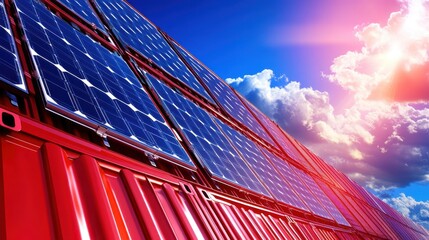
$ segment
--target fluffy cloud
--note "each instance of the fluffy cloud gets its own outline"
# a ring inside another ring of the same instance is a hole
[[[360,51],[352,51],[334,59],[331,69],[331,73],[323,75],[326,80],[340,86],[352,97],[353,102],[348,108],[340,110],[330,103],[329,93],[303,87],[297,82],[281,82],[274,74],[272,70],[266,69],[259,73],[238,78],[232,78],[225,80],[274,120],[288,132],[303,142],[311,149],[342,171],[361,183],[374,188],[384,188],[404,186],[410,183],[425,180],[429,173],[429,144],[427,140],[429,129],[429,61],[428,53],[429,47],[429,0],[404,0],[400,11],[391,14],[386,26],[371,24],[359,28],[356,35],[363,45]]]
[[[363,27],[355,35],[363,44],[361,51],[351,51],[335,59],[331,68],[332,74],[327,75],[328,79],[353,92],[356,100],[372,98],[399,101],[414,101],[429,100],[429,91],[424,90],[429,86],[429,64],[428,60],[429,38],[429,0],[411,0],[403,2],[402,9],[391,14],[386,26],[373,23]]]
[[[277,80],[272,71],[267,69],[259,73],[235,79],[227,79],[228,82],[288,132],[297,138],[336,167],[362,183],[376,188],[398,186],[403,186],[412,182],[424,180],[429,172],[429,145],[426,139],[428,134],[429,104],[419,103],[417,107],[409,103],[377,101],[373,100],[357,101],[342,113],[336,113],[334,107],[330,102],[328,93],[315,90],[311,88],[302,88],[298,82],[288,82],[282,85],[273,86],[273,82]]]
[[[429,201],[417,201],[410,196],[406,196],[403,192],[398,197],[392,198],[386,198],[382,200],[384,201],[392,206],[406,217],[410,218],[415,222],[419,224],[429,230]]]

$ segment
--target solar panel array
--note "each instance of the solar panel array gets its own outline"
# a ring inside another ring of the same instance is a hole
[[[192,67],[198,75],[203,81],[205,85],[209,88],[216,99],[219,103],[228,113],[255,133],[260,137],[266,141],[274,145],[273,141],[258,122],[252,115],[240,100],[238,96],[234,92],[231,87],[224,82],[220,79],[206,67],[188,53],[182,48],[176,44],[175,45],[179,52]]]
[[[72,114],[80,120],[88,120],[131,139],[169,155],[189,165],[194,165],[154,105],[136,77],[121,57],[105,48],[60,19],[50,12],[40,3],[36,0],[17,0],[16,3],[31,50],[31,54],[39,72],[42,86],[48,106],[59,108]]]
[[[319,200],[319,202],[327,211],[334,219],[334,220],[340,224],[344,225],[349,226],[349,223],[347,221],[337,208],[321,189],[317,184],[310,176],[306,174],[301,172],[301,178],[310,190],[310,192],[314,194],[315,198]]]
[[[216,125],[211,115],[195,104],[148,74],[147,75],[149,80],[162,100],[163,104],[191,144],[200,161],[213,174],[218,177],[239,185],[246,188],[263,194],[269,196],[268,192],[258,180],[256,176],[234,149]]]
[[[171,78],[158,79],[145,71],[153,65],[138,66],[130,57],[129,52],[111,51],[76,27],[76,22],[68,23],[53,13],[40,0],[12,0],[8,3],[15,4],[19,16],[10,16],[18,21],[16,32],[22,29],[25,36],[23,52],[35,66],[38,78],[32,76],[33,84],[41,88],[46,109],[95,130],[99,127],[107,128],[107,137],[126,142],[156,154],[160,153],[174,164],[195,172],[202,171],[211,175],[213,180],[241,189],[251,190],[257,196],[265,196],[284,204],[335,222],[344,227],[351,226],[358,230],[381,236],[391,237],[394,231],[399,237],[415,236],[416,240],[423,232],[420,227],[398,213],[344,175],[337,172],[293,139],[289,139],[287,134],[266,116],[234,91],[216,75],[178,44],[165,38],[150,22],[121,0],[97,0],[93,2],[100,12],[93,11],[90,1],[52,0],[58,1],[75,13],[88,23],[92,23],[106,34],[121,41],[121,46],[110,45],[109,48],[132,48],[213,103],[220,105],[227,115],[237,121],[225,122],[216,117],[219,113],[190,99],[180,90],[170,88]],[[26,87],[16,49],[15,40],[8,18],[4,0],[0,0],[0,81],[26,92]],[[295,161],[291,162],[279,152],[247,137],[247,129],[253,137],[257,136],[283,151]],[[99,12],[110,23],[104,27],[98,16]],[[141,72],[132,72],[130,65]],[[184,147],[192,152],[189,156]]]
[[[297,178],[301,185],[298,191],[305,200],[308,206],[314,214],[330,219],[332,219],[332,218],[326,209],[325,209],[314,195],[314,191],[318,189],[316,188],[312,188],[312,185],[308,186],[308,183],[311,182],[311,177],[309,176],[301,170],[296,168],[297,167],[289,166],[291,169],[292,177]]]
[[[297,196],[291,189],[287,182],[284,181],[280,174],[276,171],[274,167],[265,157],[257,145],[243,135],[238,132],[230,127],[217,120],[218,125],[220,126],[223,131],[229,138],[231,142],[246,161],[257,174],[261,180],[267,187],[276,199],[280,201],[294,206],[294,205],[298,204]]]
[[[66,6],[79,16],[81,17],[88,22],[88,23],[93,24],[100,30],[105,32],[105,28],[101,22],[98,18],[96,14],[91,7],[88,1],[90,0],[57,0]]]
[[[300,156],[297,152],[292,149],[288,140],[284,135],[277,125],[257,108],[242,97],[241,98],[241,99],[255,115],[275,140],[286,153],[289,157],[295,160],[299,160]]]
[[[96,2],[99,9],[103,12],[116,34],[125,46],[133,48],[147,58],[153,61],[160,67],[178,79],[186,84],[191,88],[196,91],[207,99],[213,102],[213,101],[202,85],[198,81],[177,55],[155,26],[124,2],[120,0],[97,0]]]
[[[302,183],[294,174],[292,167],[287,163],[275,155],[268,151],[264,149],[264,153],[267,157],[273,164],[290,187],[288,193],[287,193],[290,198],[290,205],[294,206],[305,211],[309,211],[309,209],[305,203],[305,199],[307,195],[303,196],[302,195],[303,192],[306,192],[305,186]]]
[[[26,90],[26,86],[24,82],[19,61],[17,57],[17,53],[10,26],[6,13],[6,11],[3,0],[1,0],[0,3],[0,66],[0,80],[9,84],[21,90]]]

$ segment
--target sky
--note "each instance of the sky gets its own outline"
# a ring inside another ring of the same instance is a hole
[[[293,136],[335,167],[393,206],[405,215],[429,229],[429,0],[303,0],[299,1],[279,0],[264,1],[260,0],[226,0],[208,1],[186,0],[128,0],[132,5],[231,85]]]

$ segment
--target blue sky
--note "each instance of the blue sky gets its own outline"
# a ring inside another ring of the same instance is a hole
[[[428,87],[429,65],[429,22],[424,20],[429,16],[429,0],[365,0],[359,1],[343,0],[264,1],[260,0],[219,1],[169,0],[146,1],[128,0],[131,4],[220,76],[228,82],[287,131],[334,166],[390,203],[410,218],[428,227],[429,193],[429,95],[424,89]]]

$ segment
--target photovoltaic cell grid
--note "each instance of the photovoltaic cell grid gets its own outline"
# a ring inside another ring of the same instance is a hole
[[[95,123],[121,135],[167,154],[189,165],[193,165],[189,157],[185,152],[137,79],[125,62],[117,55],[113,53],[58,18],[37,1],[15,0],[33,58],[37,66],[41,79],[41,84],[49,107],[53,106],[74,114],[75,117]]]
[[[271,164],[267,160],[257,146],[250,140],[235,130],[223,123],[219,120],[217,120],[218,125],[220,126],[223,131],[229,138],[231,142],[242,155],[245,160],[249,163],[252,169],[254,169],[257,174],[274,196],[278,200],[293,206],[297,205],[298,198],[295,193],[291,190],[290,186],[283,179]]]
[[[306,211],[310,211],[304,202],[306,198],[300,199],[301,192],[306,192],[305,186],[295,177],[293,175],[293,171],[289,165],[289,164],[284,161],[265,149],[263,149],[265,156],[272,162],[275,167],[280,173],[281,176],[285,179],[287,183],[290,187],[286,188],[287,190],[286,194],[290,197],[288,204]]]
[[[103,25],[96,15],[95,13],[89,4],[88,0],[58,0],[56,1],[60,2],[67,7],[73,11],[79,16],[81,17],[89,23],[93,24],[100,30],[104,32],[105,32],[105,29]]]
[[[348,222],[337,208],[321,189],[314,180],[310,176],[306,174],[301,172],[301,178],[320,202],[322,205],[338,223],[346,226],[350,226]]]
[[[265,131],[243,104],[239,98],[228,85],[216,76],[208,69],[188,53],[181,47],[176,43],[175,46],[179,52],[184,58],[193,68],[200,77],[211,91],[218,101],[227,112],[232,116],[251,130],[255,133],[260,137],[274,146],[275,144]]]
[[[145,57],[150,59],[160,67],[184,83],[210,101],[213,102],[212,99],[195,77],[181,60],[156,28],[152,24],[133,9],[127,4],[121,0],[97,0],[96,2],[98,7],[107,19],[112,27],[117,37],[124,43],[139,52]]]
[[[307,176],[305,173],[293,166],[288,164],[276,156],[265,150],[264,150],[266,155],[270,157],[269,158],[274,164],[277,169],[281,172],[283,177],[290,183],[295,191],[304,201],[303,201],[309,208],[304,208],[297,203],[297,207],[307,210],[310,209],[313,213],[324,218],[333,219],[320,203],[315,198],[313,194],[312,195],[313,190],[306,186],[303,181],[302,176]]]
[[[214,175],[220,178],[239,185],[246,188],[265,195],[270,197],[270,195],[243,160],[233,148],[226,138],[218,128],[210,115],[202,109],[156,79],[152,75],[147,74],[148,79],[160,97],[164,106],[168,111],[191,144],[194,151],[202,164]]]
[[[19,89],[26,91],[26,86],[25,86],[20,66],[19,61],[17,57],[14,41],[9,23],[7,18],[6,11],[4,5],[4,1],[2,0],[0,2],[0,80],[9,84]]]
[[[292,174],[295,178],[299,178],[301,182],[307,186],[307,192],[302,192],[303,189],[300,189],[301,193],[301,195],[305,195],[308,196],[305,201],[314,214],[330,219],[332,219],[332,218],[328,212],[321,203],[317,200],[320,196],[324,194],[316,184],[312,178],[302,171],[296,168],[291,166],[292,169],[293,167],[294,173]],[[329,198],[328,201],[330,201]]]

